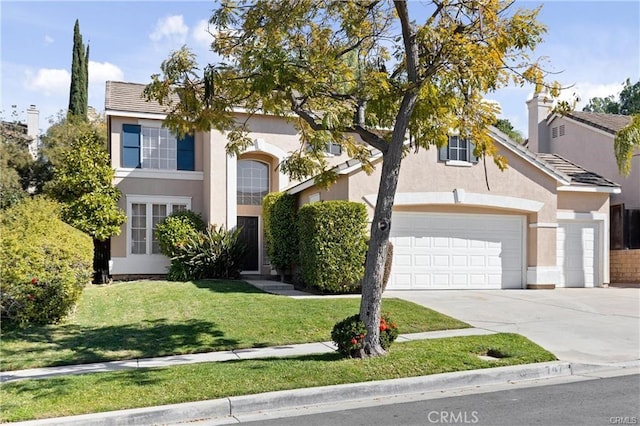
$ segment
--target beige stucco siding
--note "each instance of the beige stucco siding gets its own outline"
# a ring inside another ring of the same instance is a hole
[[[611,204],[625,203],[626,208],[640,208],[640,155],[633,157],[631,172],[628,176],[623,176],[619,173],[614,152],[614,135],[578,123],[564,117],[557,117],[548,125],[550,151],[559,155],[585,168],[621,185],[622,189],[621,194],[611,194]],[[565,134],[555,138],[551,137],[552,128],[561,126],[565,125]]]
[[[572,211],[578,213],[585,213],[596,212],[609,214],[609,193],[573,192],[558,192],[558,210]]]
[[[538,201],[544,204],[537,220],[542,221],[555,220],[555,194],[556,180],[552,177],[544,174],[540,170],[506,150],[501,153],[509,160],[509,168],[502,173],[490,159],[487,160],[487,172],[490,188],[488,192],[486,185],[483,166],[481,162],[468,167],[450,166],[438,160],[436,148],[422,150],[416,154],[409,154],[403,161],[396,193],[434,192],[451,192],[455,189],[461,189],[469,193],[485,194],[512,197]],[[377,193],[382,164],[378,163],[373,174],[369,176],[362,172],[354,173],[349,181],[349,199],[362,201],[364,196]],[[373,208],[369,205],[369,212],[371,216]]]

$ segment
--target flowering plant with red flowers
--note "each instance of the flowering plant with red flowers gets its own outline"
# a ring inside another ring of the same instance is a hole
[[[31,324],[45,324],[58,322],[66,314],[69,308],[65,301],[63,287],[57,278],[42,280],[35,275],[23,281],[20,286],[4,286],[0,292],[0,309],[2,317],[7,318],[24,327]]]
[[[358,315],[353,315],[335,324],[332,331],[331,335],[333,342],[337,345],[339,353],[349,357],[354,357],[359,350],[363,348],[363,342],[367,332],[365,325],[360,319]],[[398,335],[398,331],[396,323],[391,318],[389,313],[381,315],[380,326],[380,344],[383,349],[387,350]]]

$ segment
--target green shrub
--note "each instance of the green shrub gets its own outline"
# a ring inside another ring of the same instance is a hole
[[[169,272],[169,279],[178,280],[190,280],[208,278],[238,278],[242,269],[242,260],[246,253],[246,246],[240,238],[241,232],[240,228],[228,230],[211,225],[203,232],[187,237],[186,241],[177,246],[178,253],[172,260],[172,267]]]
[[[293,265],[297,263],[299,240],[297,231],[294,225],[297,219],[297,199],[295,196],[281,192],[279,193],[269,193],[263,200],[263,216],[266,251],[272,266],[282,274],[290,273]]]
[[[184,243],[190,237],[192,237],[205,230],[206,226],[204,221],[200,215],[190,210],[175,212],[167,217],[157,225],[155,231],[159,244],[161,252],[168,257],[172,258],[178,254],[178,246]]]
[[[366,234],[367,216],[365,206],[360,203],[345,201],[327,201],[306,204],[298,211],[299,259],[303,282],[324,292],[352,292],[357,289],[364,274],[364,262],[367,248],[366,243]]]
[[[365,325],[360,319],[359,315],[353,315],[335,324],[331,333],[331,338],[338,348],[338,352],[347,357],[356,357],[358,352],[363,348],[363,342],[367,332]],[[379,342],[382,348],[387,350],[398,336],[398,331],[397,326],[388,313],[381,316]]]
[[[11,319],[21,325],[54,323],[63,318],[76,304],[84,287],[89,283],[92,275],[93,243],[89,236],[59,220],[59,205],[52,201],[41,198],[28,199],[5,210],[0,221],[0,288],[2,317]]]

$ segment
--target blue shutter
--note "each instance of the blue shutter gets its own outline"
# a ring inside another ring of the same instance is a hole
[[[177,140],[177,170],[185,170],[192,171],[195,169],[194,140],[194,136],[188,134],[183,137]]]
[[[475,156],[473,152],[475,148],[475,144],[470,141],[468,141],[469,147],[469,158],[471,163],[478,163],[479,159]]]
[[[139,125],[123,124],[122,143],[122,167],[133,168],[141,168],[140,159],[140,140],[141,126]]]

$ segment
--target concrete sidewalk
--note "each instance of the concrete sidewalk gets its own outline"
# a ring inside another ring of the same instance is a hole
[[[334,352],[336,348],[332,341],[312,343],[288,345],[272,347],[240,349],[236,350],[193,354],[189,354],[106,362],[39,368],[0,372],[0,383],[31,379],[41,379],[64,375],[69,375],[128,370],[142,368],[167,367],[186,364],[235,360],[298,356]],[[494,334],[494,332],[475,328],[462,329],[406,334],[399,335],[396,342],[450,337]]]

